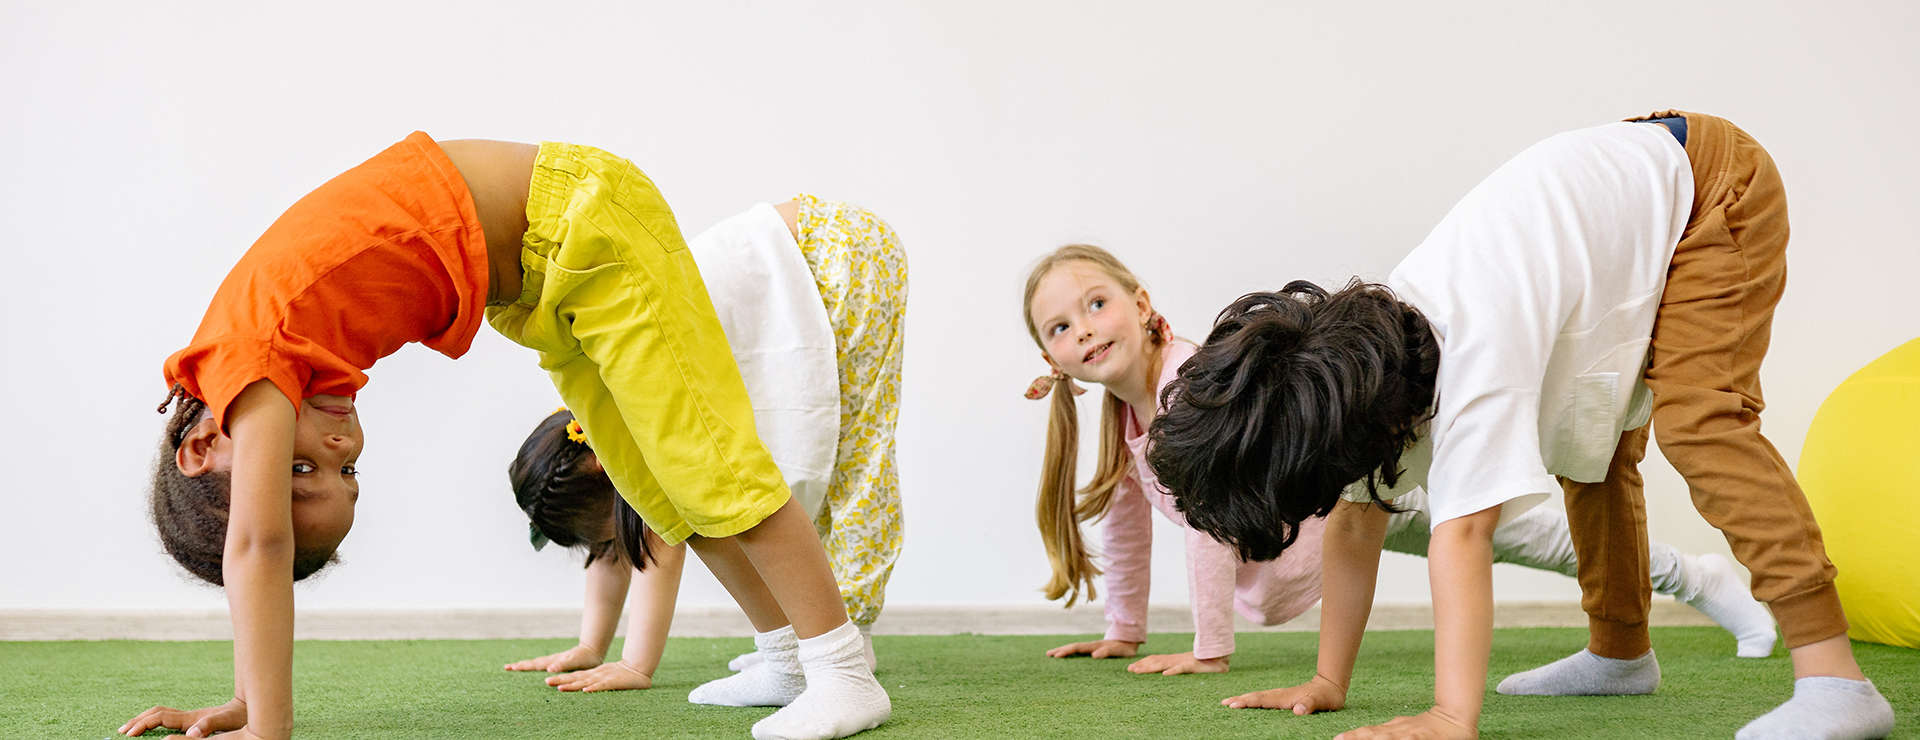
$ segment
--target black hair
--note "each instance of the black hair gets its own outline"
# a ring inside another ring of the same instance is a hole
[[[209,584],[223,587],[224,548],[230,511],[230,474],[226,471],[211,471],[188,477],[178,466],[177,453],[186,436],[208,410],[206,404],[176,384],[158,410],[164,414],[170,404],[175,408],[164,430],[150,481],[149,514],[166,552],[188,573]],[[298,582],[339,562],[337,551],[333,547],[295,549],[293,564],[293,579]]]
[[[564,547],[585,549],[587,566],[604,557],[622,558],[639,569],[652,559],[648,542],[649,532],[635,510],[622,498],[604,470],[598,464],[588,443],[571,440],[568,429],[575,416],[563,408],[544,419],[523,443],[508,472],[517,503],[528,518],[536,549],[549,541]]]
[[[1377,506],[1394,509],[1379,497],[1380,487],[1398,483],[1400,455],[1414,442],[1418,426],[1431,412],[1440,352],[1426,319],[1415,308],[1398,300],[1388,287],[1355,280],[1333,295],[1309,281],[1293,281],[1277,292],[1257,292],[1241,297],[1220,314],[1207,340],[1160,395],[1163,410],[1150,427],[1148,461],[1190,525],[1235,548],[1244,560],[1264,561],[1276,558],[1295,542],[1303,521],[1330,513],[1346,486],[1362,480]]]

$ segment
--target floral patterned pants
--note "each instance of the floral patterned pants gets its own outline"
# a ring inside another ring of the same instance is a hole
[[[860,626],[871,625],[883,608],[886,585],[902,545],[902,515],[896,466],[894,434],[899,409],[907,286],[906,255],[896,234],[889,225],[862,207],[798,194],[799,246],[814,276],[836,337],[840,403],[839,445],[826,500],[815,522],[851,620]]]

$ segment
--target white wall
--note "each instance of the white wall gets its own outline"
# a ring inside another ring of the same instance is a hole
[[[1791,462],[1820,399],[1853,370],[1920,332],[1920,245],[1907,225],[1920,193],[1920,146],[1910,132],[1920,110],[1920,5],[1726,2],[1492,3],[731,3],[624,4],[424,3],[5,3],[0,9],[0,205],[11,319],[2,324],[0,608],[186,608],[218,604],[218,592],[189,585],[161,552],[143,517],[144,477],[160,428],[161,360],[189,339],[216,284],[253,239],[299,195],[417,128],[437,136],[588,142],[630,157],[657,178],[690,234],[752,203],[806,190],[871,206],[903,234],[912,257],[912,306],[900,454],[909,532],[890,593],[892,604],[1037,604],[1047,568],[1030,514],[1046,408],[1018,396],[1042,367],[1018,315],[1019,284],[1035,256],[1069,239],[1102,243],[1130,262],[1179,331],[1198,336],[1227,300],[1295,278],[1382,277],[1471,185],[1511,155],[1546,135],[1671,106],[1718,113],[1742,125],[1773,151],[1793,195],[1792,278],[1766,371],[1768,433]],[[360,400],[367,432],[361,511],[341,569],[300,594],[304,605],[334,607],[560,607],[579,603],[579,569],[561,552],[532,553],[502,473],[519,439],[557,400],[530,354],[486,330],[458,364],[415,346],[381,362]],[[1701,552],[1726,547],[1692,511],[1676,475],[1649,470],[1653,535]],[[1500,599],[1573,599],[1568,579],[1502,570]],[[1425,601],[1422,561],[1390,558],[1382,599]],[[1177,537],[1162,537],[1155,601],[1184,601]],[[686,604],[723,605],[725,595],[703,574],[689,581]]]

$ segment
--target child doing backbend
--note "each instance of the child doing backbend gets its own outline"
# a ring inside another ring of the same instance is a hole
[[[360,434],[352,399],[376,360],[415,340],[456,358],[468,347],[484,314],[497,331],[539,353],[564,400],[583,420],[601,465],[643,520],[669,544],[699,534],[694,546],[742,605],[767,648],[798,652],[807,688],[790,705],[753,725],[754,737],[841,737],[878,725],[890,714],[890,701],[864,664],[858,631],[848,620],[817,535],[756,434],[745,388],[700,277],[667,205],[647,177],[627,161],[585,146],[475,141],[437,142],[418,132],[299,200],[256,242],[222,284],[192,344],[167,360],[165,376],[183,402],[163,439],[152,508],[166,548],[192,573],[226,588],[235,628],[235,699],[225,705],[185,713],[157,706],[120,728],[130,735],[165,726],[197,735],[236,729],[235,737],[287,738],[292,732],[292,582],[324,566],[352,524]]]
[[[864,208],[803,196],[778,206],[761,205],[717,225],[688,242],[746,382],[759,433],[795,496],[812,518],[830,560],[847,611],[861,631],[868,668],[875,666],[868,628],[881,612],[886,584],[901,546],[901,513],[893,443],[898,409],[907,278],[905,254],[892,228]],[[684,546],[665,546],[619,498],[571,414],[563,409],[544,420],[524,444],[509,471],[518,503],[528,516],[536,548],[547,541],[587,550],[588,592],[578,647],[509,665],[508,670],[578,671],[546,679],[565,692],[648,688],[664,647],[684,561]],[[743,705],[785,705],[797,688],[778,678],[799,673],[790,653],[752,652],[731,664],[754,675],[711,682],[690,694],[692,702]],[[638,580],[621,661],[602,664],[631,581]]]
[[[1432,711],[1343,734],[1343,738],[1474,737],[1479,724],[1492,628],[1491,545],[1497,527],[1563,489],[1590,629],[1589,647],[1569,658],[1504,679],[1498,690],[1510,694],[1644,694],[1660,682],[1647,628],[1649,579],[1642,479],[1637,472],[1651,420],[1664,453],[1686,479],[1696,506],[1753,574],[1752,593],[1771,607],[1795,666],[1794,698],[1741,729],[1739,738],[1875,738],[1890,732],[1894,715],[1854,661],[1819,529],[1787,465],[1759,433],[1759,369],[1784,279],[1785,197],[1772,159],[1751,137],[1721,118],[1670,111],[1649,118],[1560,134],[1519,154],[1469,193],[1380,286],[1356,282],[1334,295],[1305,282],[1244,297],[1223,312],[1209,339],[1165,392],[1166,408],[1152,430],[1150,460],[1190,523],[1260,561],[1282,555],[1312,516],[1329,516],[1322,538],[1324,589],[1318,671],[1309,683],[1228,701],[1304,713],[1342,708],[1371,602],[1380,544],[1399,494],[1417,484],[1428,492],[1434,525],[1429,555],[1436,628],[1436,700]]]
[[[1054,400],[1038,507],[1040,527],[1054,571],[1046,590],[1048,598],[1094,596],[1093,577],[1099,574],[1082,541],[1079,522],[1103,519],[1108,631],[1101,641],[1068,644],[1049,651],[1050,656],[1132,657],[1145,639],[1152,537],[1151,509],[1186,528],[1186,558],[1196,639],[1192,653],[1147,656],[1129,666],[1131,672],[1175,674],[1225,672],[1234,649],[1233,612],[1267,625],[1287,622],[1321,600],[1322,576],[1318,544],[1324,519],[1302,521],[1296,548],[1269,562],[1244,561],[1231,548],[1184,524],[1143,455],[1159,396],[1196,347],[1173,336],[1136,277],[1111,254],[1097,247],[1070,244],[1043,258],[1030,273],[1024,294],[1028,327],[1054,374],[1035,381],[1027,396],[1038,399],[1050,389]],[[1649,552],[1660,593],[1673,594],[1709,614],[1738,637],[1741,656],[1768,656],[1775,638],[1770,617],[1744,590],[1726,560],[1716,555],[1696,557],[1656,541]],[[1552,509],[1536,509],[1495,531],[1495,560],[1574,576],[1576,559],[1564,516]],[[1075,495],[1073,476],[1078,445],[1073,381],[1102,384],[1106,390],[1099,468],[1094,481]],[[1423,556],[1427,554],[1428,512],[1417,491],[1390,520],[1384,549]]]

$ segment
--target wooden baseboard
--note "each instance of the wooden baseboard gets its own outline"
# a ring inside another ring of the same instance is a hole
[[[564,638],[578,636],[580,611],[564,609],[525,610],[449,609],[445,610],[306,610],[297,615],[296,639],[317,640],[470,639]],[[0,641],[101,640],[230,640],[233,633],[225,610],[0,610]],[[872,628],[879,635],[1011,634],[1083,634],[1104,632],[1106,620],[1098,605],[1067,609],[1051,606],[898,606],[889,607]],[[1495,605],[1495,627],[1585,627],[1588,621],[1576,602],[1509,602]],[[731,608],[696,608],[677,611],[671,635],[691,637],[750,637],[752,628],[741,613]],[[1382,604],[1374,608],[1368,627],[1375,630],[1433,629],[1431,606]],[[1710,626],[1714,623],[1693,609],[1671,601],[1656,600],[1650,621],[1657,626]],[[1150,608],[1149,624],[1155,632],[1192,632],[1191,614],[1184,605],[1161,605]],[[1318,607],[1283,625],[1263,626],[1235,617],[1240,631],[1311,631],[1319,629]]]

